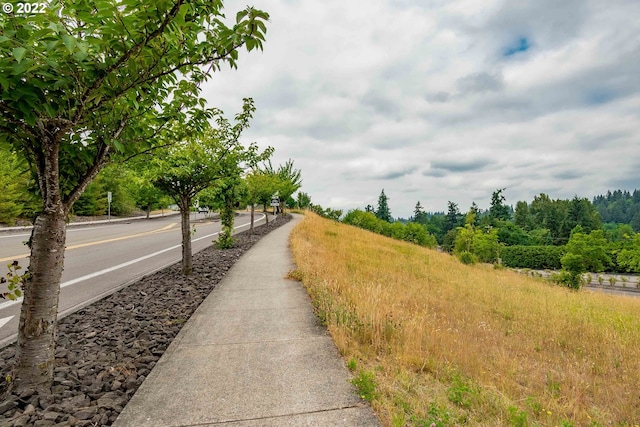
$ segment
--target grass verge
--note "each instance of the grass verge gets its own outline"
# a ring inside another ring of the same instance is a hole
[[[514,273],[481,265],[468,266],[445,254],[381,236],[308,213],[291,234],[291,243],[297,268],[292,277],[302,280],[312,298],[317,315],[327,326],[354,375],[354,383],[362,395],[369,400],[385,424],[391,426],[445,426],[450,425],[491,426],[635,426],[640,418],[640,300],[583,291],[575,292]]]

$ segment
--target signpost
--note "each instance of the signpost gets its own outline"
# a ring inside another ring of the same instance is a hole
[[[108,220],[110,223],[110,207],[112,200],[112,192],[109,191],[107,194],[108,206]]]
[[[277,196],[272,196],[271,204],[270,204],[274,209],[274,218],[276,215],[276,211],[278,206],[280,205],[279,200]]]

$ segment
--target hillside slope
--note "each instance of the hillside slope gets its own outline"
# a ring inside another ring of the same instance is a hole
[[[354,371],[354,382],[365,399],[369,400],[387,425],[443,426],[448,425],[564,425],[635,425],[640,418],[640,299],[612,296],[585,291],[575,292],[505,270],[482,266],[466,266],[447,255],[307,214],[305,220],[292,232],[291,243],[297,268],[291,275],[303,281],[313,299],[317,314],[327,325],[348,366]]]

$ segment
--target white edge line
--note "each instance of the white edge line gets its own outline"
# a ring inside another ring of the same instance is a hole
[[[62,288],[76,284],[117,270],[126,267],[180,247],[183,245],[179,244],[164,249],[124,263],[77,278],[60,284],[60,288]],[[0,310],[22,302],[23,298],[22,297],[15,300],[2,303],[0,303]],[[218,232],[210,234],[192,240],[193,243],[217,235],[221,232]],[[234,227],[234,230],[251,225],[249,223]],[[266,217],[263,213],[261,218],[256,221],[260,221]]]

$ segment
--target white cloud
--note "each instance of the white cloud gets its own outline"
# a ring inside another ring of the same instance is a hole
[[[463,211],[474,201],[482,208],[488,207],[492,190],[506,186],[507,203],[527,200],[544,191],[552,197],[593,196],[622,184],[640,188],[640,183],[628,175],[640,165],[637,153],[637,131],[640,127],[640,87],[636,82],[640,63],[640,3],[635,0],[526,0],[518,1],[442,0],[429,3],[417,0],[376,0],[365,3],[337,1],[311,2],[288,0],[256,0],[254,6],[271,13],[264,53],[241,53],[238,71],[223,70],[205,86],[210,105],[220,107],[230,116],[239,110],[243,97],[254,97],[258,110],[245,139],[276,148],[274,164],[292,157],[303,175],[303,190],[310,194],[314,203],[344,209],[374,205],[382,188],[386,189],[393,215],[408,216],[419,199],[428,210],[443,211],[448,200],[457,202]],[[244,2],[228,1],[225,8],[230,17],[245,6]]]

